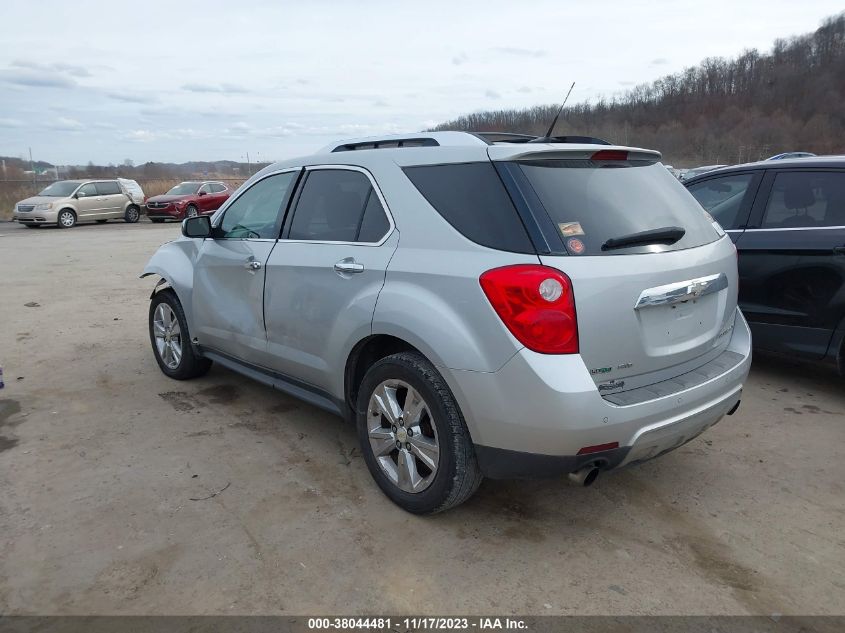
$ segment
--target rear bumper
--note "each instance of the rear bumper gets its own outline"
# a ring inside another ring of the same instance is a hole
[[[744,318],[738,310],[733,332],[727,351],[731,360],[725,370],[696,385],[667,395],[625,406],[615,404],[602,397],[580,356],[549,356],[522,350],[495,373],[448,371],[444,374],[461,406],[473,439],[482,470],[490,477],[524,477],[564,474],[596,461],[601,468],[609,469],[649,459],[683,444],[717,422],[737,404],[751,364],[751,335]],[[578,456],[580,448],[616,442],[620,448],[613,451]]]

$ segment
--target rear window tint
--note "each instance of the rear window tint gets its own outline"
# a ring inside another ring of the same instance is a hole
[[[121,190],[117,182],[111,181],[104,182],[96,182],[96,188],[99,195],[109,195],[120,194]]]
[[[737,229],[742,224],[740,214],[747,190],[753,178],[753,174],[733,174],[709,179],[689,185],[688,189],[705,210],[709,211],[724,229]]]
[[[821,172],[804,171],[777,173],[767,205],[763,224],[763,228],[808,228],[845,225],[845,172]]]
[[[481,245],[499,250],[524,253],[535,253],[534,249],[509,196],[491,162],[405,167],[404,172],[418,190],[446,221],[467,238]]]
[[[583,166],[575,161],[547,160],[517,163],[559,232],[569,254],[586,255],[617,255],[686,249],[714,241],[720,237],[700,206],[684,187],[660,163],[644,166],[608,167]],[[668,227],[679,227],[685,230],[684,237],[672,244],[655,244],[630,246],[603,251],[601,246],[611,239]]]

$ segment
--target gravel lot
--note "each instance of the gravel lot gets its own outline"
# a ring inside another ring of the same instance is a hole
[[[178,225],[141,223],[34,230],[0,222],[0,356],[7,386],[0,394],[0,613],[7,614],[325,614],[421,613],[508,614],[836,614],[845,611],[845,383],[823,370],[757,357],[739,412],[678,451],[636,468],[602,477],[585,490],[561,480],[534,482],[485,482],[472,501],[446,514],[422,519],[405,513],[386,500],[369,477],[351,428],[332,416],[218,367],[200,380],[179,383],[163,377],[154,362],[147,335],[147,301],[155,280],[137,277],[155,247],[177,235]]]

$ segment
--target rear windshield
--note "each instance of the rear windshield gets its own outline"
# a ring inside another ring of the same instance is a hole
[[[558,231],[568,252],[574,255],[616,255],[655,252],[691,248],[717,240],[719,235],[697,202],[663,166],[657,163],[644,166],[597,167],[578,161],[545,160],[515,163],[526,177]],[[684,230],[683,237],[671,244],[634,245],[604,250],[602,246],[609,240],[676,226]]]

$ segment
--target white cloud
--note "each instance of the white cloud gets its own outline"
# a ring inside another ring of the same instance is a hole
[[[65,163],[144,161],[218,160],[256,153],[280,158],[309,153],[337,138],[419,130],[466,113],[488,108],[524,107],[560,101],[573,80],[577,83],[569,103],[584,102],[695,64],[707,56],[733,56],[752,46],[767,51],[776,38],[813,31],[825,17],[841,10],[841,0],[805,0],[799,4],[780,0],[714,1],[686,5],[683,11],[667,11],[663,3],[634,3],[610,0],[605,4],[535,0],[530,13],[543,17],[540,29],[527,25],[524,5],[506,0],[428,0],[425,13],[449,17],[436,21],[437,41],[456,44],[437,47],[428,25],[402,3],[347,2],[295,3],[257,2],[242,6],[211,1],[207,11],[170,0],[145,0],[143,28],[114,28],[119,24],[138,25],[137,6],[113,2],[105,12],[90,0],[68,13],[62,0],[3,3],[0,36],[5,57],[0,63],[0,121],[4,147],[32,147],[47,161]],[[638,42],[620,55],[618,46],[602,46],[600,42],[629,42],[633,32]],[[194,32],[214,35],[185,46],[186,24]],[[559,26],[560,38],[542,35],[542,25]],[[58,129],[75,134],[72,144],[55,133]],[[47,37],[45,33],[74,33],[73,37]],[[165,44],[150,47],[150,38]]]

